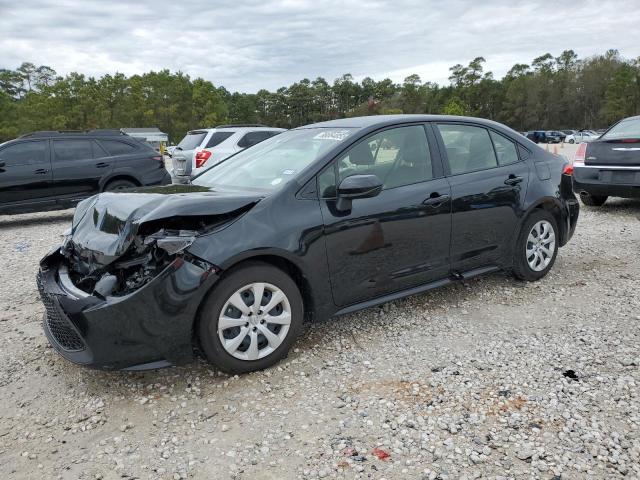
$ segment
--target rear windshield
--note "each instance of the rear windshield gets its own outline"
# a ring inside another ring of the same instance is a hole
[[[207,135],[207,131],[194,131],[192,132],[188,132],[187,134],[176,147],[183,150],[192,150],[199,146]]]
[[[640,118],[631,118],[629,119],[623,120],[614,126],[607,132],[602,137],[603,140],[621,139],[640,139]]]
[[[214,147],[218,145],[231,136],[236,132],[233,131],[226,131],[222,132],[214,132],[213,134],[207,143],[206,148]]]

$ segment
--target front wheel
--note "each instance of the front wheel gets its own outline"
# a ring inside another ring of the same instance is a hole
[[[260,262],[250,262],[232,271],[219,280],[219,284],[210,292],[202,307],[198,331],[201,346],[208,360],[221,370],[231,374],[238,374],[267,368],[284,358],[300,332],[303,319],[303,301],[297,285],[285,272],[271,265]]]
[[[568,143],[570,144],[574,144],[575,142],[575,140],[571,139],[570,139]]]
[[[523,225],[516,244],[513,271],[514,276],[519,279],[529,281],[535,281],[540,279],[548,273],[554,264],[558,250],[558,230],[556,221],[552,214],[544,210],[540,210],[532,213],[526,220]]]
[[[605,203],[609,196],[592,195],[586,192],[581,192],[580,197],[583,203],[588,206],[593,206],[597,207],[601,206]]]

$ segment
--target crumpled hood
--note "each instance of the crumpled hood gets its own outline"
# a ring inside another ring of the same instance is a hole
[[[160,187],[142,188],[124,192],[98,194],[79,203],[73,218],[70,241],[75,253],[91,264],[107,265],[125,253],[143,225],[153,223],[162,228],[163,220],[177,223],[191,221],[191,224],[201,221],[215,223],[217,215],[226,220],[234,212],[243,213],[259,201],[265,195],[246,192],[219,192],[210,188],[192,185],[171,185]]]

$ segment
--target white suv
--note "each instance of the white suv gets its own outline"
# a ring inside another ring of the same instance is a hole
[[[179,144],[175,148],[172,153],[173,176],[180,184],[215,164],[240,151],[250,147],[284,131],[286,129],[266,127],[261,125],[224,125],[213,128],[201,129],[189,131]]]

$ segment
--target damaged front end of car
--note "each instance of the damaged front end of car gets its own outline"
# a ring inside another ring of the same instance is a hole
[[[44,323],[45,332],[54,347],[65,357],[77,363],[108,369],[157,367],[166,364],[184,363],[192,358],[192,326],[199,304],[220,273],[218,267],[189,253],[188,248],[199,236],[212,234],[237,220],[260,200],[255,198],[220,198],[215,195],[170,195],[117,193],[99,195],[80,203],[76,211],[71,228],[64,236],[62,245],[42,260],[37,282],[46,308]]]

